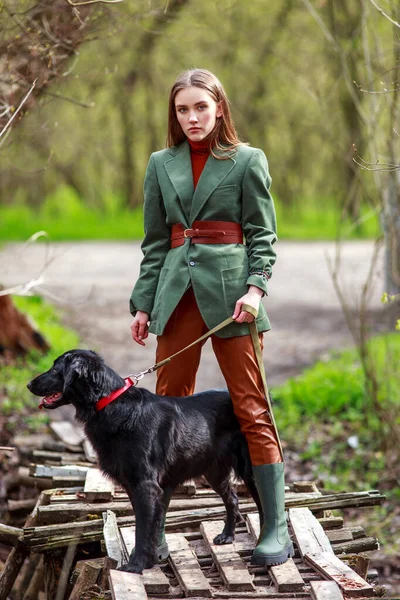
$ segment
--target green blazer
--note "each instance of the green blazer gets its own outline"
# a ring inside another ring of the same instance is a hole
[[[189,143],[185,141],[180,145],[162,150],[151,155],[144,182],[144,223],[145,235],[142,245],[143,257],[139,276],[130,298],[130,310],[133,315],[138,309],[150,315],[150,332],[161,335],[171,315],[187,288],[192,285],[200,312],[209,329],[233,314],[236,301],[246,293],[250,284],[257,286],[267,294],[267,284],[276,256],[273,245],[276,240],[276,219],[273,201],[269,191],[271,182],[267,160],[262,150],[241,145],[231,157],[225,160],[216,159],[210,155],[194,191]],[[170,227],[179,222],[189,229],[195,220],[236,222],[242,224],[245,240],[244,244],[191,244],[189,237],[182,246],[170,250]],[[248,325],[233,323],[218,332],[219,337],[241,336],[249,333]],[[270,329],[270,322],[262,303],[256,323],[259,332]]]

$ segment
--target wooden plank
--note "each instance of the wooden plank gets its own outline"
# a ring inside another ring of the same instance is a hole
[[[85,500],[89,502],[96,500],[111,501],[114,494],[114,485],[112,481],[104,476],[100,470],[92,468],[87,471],[84,488]]]
[[[319,521],[322,526],[324,530],[330,530],[343,527],[344,520],[343,517],[334,517],[330,516],[332,517],[324,517],[319,519]]]
[[[349,528],[342,528],[340,529],[328,530],[327,529],[326,534],[328,538],[331,543],[336,542],[345,542],[352,541],[353,539],[353,535]]]
[[[91,443],[86,437],[83,441],[83,447],[86,458],[90,463],[97,463],[98,461],[98,456]]]
[[[68,445],[74,446],[78,446],[82,443],[86,436],[82,427],[76,425],[69,421],[51,421],[49,425],[52,430],[61,441]]]
[[[103,532],[107,553],[107,555],[117,561],[117,567],[120,567],[128,561],[128,557],[119,532],[115,513],[110,510],[108,510],[102,514],[104,523]]]
[[[289,510],[289,518],[297,544],[300,553],[303,558],[305,554],[317,554],[321,552],[329,552],[334,554],[328,538],[322,527],[316,518],[308,508],[294,508]]]
[[[281,565],[272,566],[270,570],[272,579],[276,587],[278,592],[282,593],[287,592],[303,592],[305,583],[297,567],[292,558],[289,558],[287,562]],[[247,515],[247,521],[249,528],[249,530],[253,538],[254,544],[256,543],[260,533],[259,513],[252,513]]]
[[[150,569],[145,569],[142,576],[144,585],[147,593],[150,594],[168,594],[170,588],[168,579],[162,570],[158,565],[156,565]],[[135,545],[135,528],[131,526],[129,527],[121,527],[120,531],[127,555],[129,556],[133,550]]]
[[[255,541],[257,541],[260,534],[260,525],[259,514],[257,513],[248,513],[246,517],[246,521],[248,526],[249,532],[252,536]]]
[[[71,595],[69,596],[69,600],[80,600],[81,597],[85,595],[92,586],[96,584],[97,581],[102,569],[101,565],[95,563],[91,561],[87,561],[80,572],[77,580],[73,588]]]
[[[374,588],[369,584],[347,565],[331,552],[323,552],[317,555],[306,554],[304,558],[305,562],[310,565],[321,574],[326,579],[334,580],[339,586],[344,595],[351,597],[369,597],[374,595]]]
[[[166,537],[170,552],[170,562],[180,585],[186,597],[211,597],[212,593],[208,582],[201,569],[196,557],[190,547],[188,542],[182,534],[178,533],[176,534],[167,534]]]
[[[310,581],[311,591],[311,596],[312,600],[343,600],[343,596],[336,582],[332,581]]]
[[[146,600],[147,596],[144,584],[141,575],[137,574],[114,570],[111,570],[109,577],[110,587],[113,600]]]
[[[295,563],[291,557],[284,564],[273,566],[270,569],[272,579],[276,587],[278,592],[300,592],[305,591],[304,588],[305,583]]]
[[[75,465],[59,466],[52,466],[37,464],[36,465],[32,464],[30,467],[30,471],[33,476],[42,478],[67,477],[74,477],[83,481],[85,480],[88,467],[84,467]]]
[[[229,591],[254,591],[253,579],[246,566],[240,557],[238,553],[233,550],[232,545],[215,545],[213,542],[214,537],[220,533],[224,526],[224,521],[215,521],[211,522],[201,522],[200,529],[207,544],[223,581]]]

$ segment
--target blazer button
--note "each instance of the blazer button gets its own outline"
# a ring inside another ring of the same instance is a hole
[[[196,263],[194,261],[190,261],[189,264],[189,265],[193,267],[193,265],[194,267]]]

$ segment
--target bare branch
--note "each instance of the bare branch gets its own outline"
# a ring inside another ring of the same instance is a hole
[[[387,19],[394,25],[399,28],[400,28],[400,23],[396,21],[393,20],[389,15],[384,12],[382,8],[381,8],[376,4],[374,0],[369,0],[372,5]]]
[[[125,0],[87,0],[84,2],[77,2],[75,3],[70,0],[67,0],[67,2],[70,6],[74,7],[79,6],[83,6],[91,4],[100,3],[111,4],[123,2]]]
[[[35,87],[37,79],[35,79],[30,89],[24,98],[23,98],[18,107],[12,116],[0,132],[0,138],[4,135],[17,115],[24,104],[33,91]]]

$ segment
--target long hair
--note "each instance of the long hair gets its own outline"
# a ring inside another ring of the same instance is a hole
[[[220,159],[227,159],[232,152],[242,143],[239,139],[233,122],[230,110],[229,103],[226,93],[222,85],[216,76],[208,70],[200,69],[194,69],[185,71],[179,75],[171,89],[169,98],[168,123],[167,146],[169,147],[177,145],[183,142],[186,138],[177,118],[175,106],[175,98],[177,93],[181,90],[192,86],[201,88],[207,91],[216,103],[220,105],[222,111],[222,115],[216,118],[216,123],[213,129],[207,137],[209,144],[210,151],[215,158]]]

